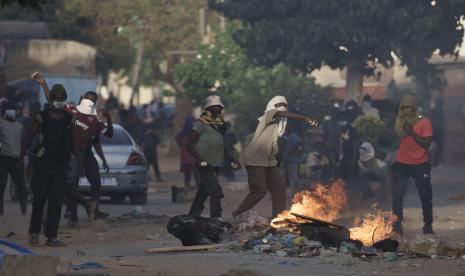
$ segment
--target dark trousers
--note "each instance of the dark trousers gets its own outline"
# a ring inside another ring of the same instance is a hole
[[[194,199],[189,212],[189,215],[194,216],[200,216],[204,208],[204,203],[209,196],[210,198],[210,217],[221,217],[222,213],[221,200],[224,196],[222,189],[219,183],[218,178],[219,168],[215,167],[208,166],[204,167],[198,166],[199,174],[199,185]]]
[[[155,173],[156,177],[156,178],[159,182],[161,178],[161,173],[160,171],[158,157],[157,149],[155,146],[155,148],[153,151],[145,153],[149,166],[153,166],[152,167]]]
[[[414,179],[419,195],[423,212],[423,220],[425,224],[432,224],[433,220],[432,195],[432,189],[430,173],[431,171],[431,166],[429,163],[425,163],[417,165],[408,165],[395,162],[392,167],[393,172],[392,201],[393,214],[397,216],[399,224],[403,218],[403,200],[407,190],[408,182],[410,177]]]
[[[0,214],[3,214],[3,210],[4,204],[3,202],[5,189],[7,184],[8,175],[10,175],[13,182],[16,186],[19,196],[21,207],[22,214],[26,212],[27,204],[26,190],[25,186],[24,165],[19,163],[17,158],[10,157],[4,156],[0,156]]]
[[[101,185],[100,169],[97,161],[92,152],[86,152],[82,151],[77,153],[71,157],[71,159],[68,165],[65,193],[68,201],[70,216],[72,220],[77,220],[77,205],[80,204],[87,208],[88,204],[82,195],[77,190],[79,183],[81,169],[84,169],[84,173],[90,184],[90,193],[92,201],[98,203],[100,197]],[[79,167],[81,163],[84,168]]]
[[[248,181],[250,192],[243,201],[235,212],[235,213],[240,214],[251,209],[262,199],[263,199],[268,191],[270,192],[272,200],[272,216],[275,217],[286,208],[286,194],[285,179],[282,171],[279,166],[271,167],[247,166],[246,168],[248,176]]]
[[[45,202],[48,202],[46,227],[45,232],[45,236],[49,238],[56,238],[58,230],[61,214],[62,199],[65,181],[65,176],[66,166],[59,164],[42,160],[38,160],[34,167],[34,169],[31,184],[31,188],[33,195],[32,211],[29,232],[31,233],[38,234],[41,232],[42,220],[42,216]]]

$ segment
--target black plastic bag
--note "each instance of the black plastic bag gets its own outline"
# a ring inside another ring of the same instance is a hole
[[[223,235],[227,230],[231,228],[231,224],[219,220],[215,218],[195,217],[187,215],[179,215],[170,219],[167,226],[167,229],[169,233],[180,239],[184,246],[199,245],[211,244],[220,242]]]

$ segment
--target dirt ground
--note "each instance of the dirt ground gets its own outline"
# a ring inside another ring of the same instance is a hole
[[[161,164],[164,179],[164,183],[151,183],[149,203],[141,208],[145,211],[149,211],[156,216],[150,219],[134,219],[122,220],[117,217],[133,210],[136,206],[125,203],[116,204],[104,201],[101,208],[112,216],[105,220],[105,225],[98,223],[91,224],[86,219],[82,219],[77,229],[70,230],[63,219],[59,237],[68,245],[64,248],[34,247],[33,251],[40,254],[58,255],[70,259],[74,265],[92,261],[104,265],[106,269],[78,271],[82,273],[103,273],[103,275],[225,275],[231,269],[244,269],[258,271],[266,275],[465,275],[465,259],[402,258],[398,261],[392,262],[382,259],[356,259],[351,265],[341,264],[336,260],[324,257],[302,258],[281,257],[265,255],[253,255],[245,253],[221,252],[176,253],[164,254],[145,254],[143,249],[180,245],[180,242],[166,231],[166,224],[170,216],[187,213],[190,203],[171,203],[170,186],[175,185],[182,185],[182,177],[178,170],[178,159],[162,157]],[[434,207],[435,226],[436,235],[459,242],[465,242],[465,201],[451,201],[448,195],[465,193],[465,168],[452,168],[440,167],[433,169]],[[0,238],[27,245],[27,230],[30,212],[30,207],[27,216],[20,216],[19,204],[7,200],[4,216],[0,216]],[[412,184],[405,201],[405,236],[408,240],[421,232],[422,220],[420,204],[415,188]],[[248,191],[243,171],[234,182],[221,181],[226,195],[223,202],[225,220],[230,219],[232,210],[237,206]],[[362,214],[370,208],[368,201],[350,205],[345,214],[346,218]],[[259,215],[269,216],[271,212],[271,202],[268,196],[255,208]],[[386,204],[385,209],[391,208]],[[80,210],[82,218],[84,213]]]

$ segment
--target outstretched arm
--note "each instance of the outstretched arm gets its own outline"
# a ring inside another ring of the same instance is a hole
[[[51,104],[50,99],[50,91],[48,86],[43,75],[38,72],[36,72],[32,75],[32,79],[38,83],[41,86],[45,96],[48,103]]]
[[[285,111],[277,111],[275,114],[275,116],[280,117],[285,117],[291,119],[301,120],[307,122],[311,127],[315,127],[318,126],[318,122],[315,119],[302,115],[291,112]]]
[[[110,138],[113,136],[113,127],[110,115],[107,111],[103,111],[102,114],[102,116],[106,118],[107,122],[106,128],[107,128],[105,133],[103,134],[106,136]]]

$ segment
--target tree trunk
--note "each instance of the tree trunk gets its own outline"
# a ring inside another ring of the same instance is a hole
[[[363,93],[363,73],[362,69],[358,66],[348,66],[347,70],[346,83],[346,94],[345,101],[354,100],[359,104],[360,104],[362,99]]]
[[[132,107],[134,100],[135,96],[140,94],[139,93],[140,79],[140,74],[142,66],[144,53],[144,42],[141,42],[137,48],[136,51],[136,56],[135,61],[133,65],[132,76],[132,80],[131,84],[132,90],[132,94],[130,100],[130,104]]]

